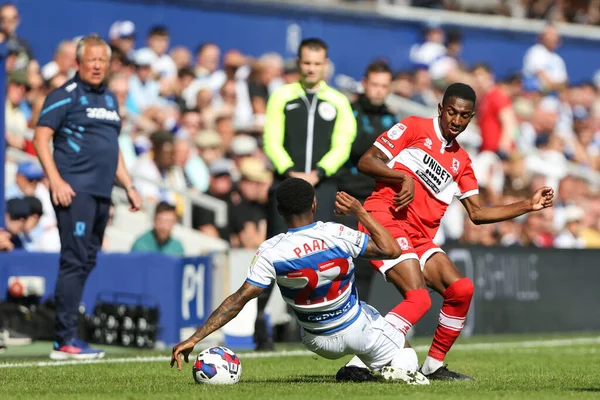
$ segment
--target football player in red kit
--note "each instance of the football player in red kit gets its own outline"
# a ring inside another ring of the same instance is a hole
[[[408,117],[378,137],[374,144],[361,158],[358,165],[360,171],[376,179],[377,183],[375,190],[363,206],[373,217],[391,232],[404,252],[397,260],[373,261],[372,265],[399,289],[405,298],[384,317],[404,334],[430,309],[431,301],[427,288],[432,288],[443,296],[444,300],[432,345],[420,371],[431,380],[473,380],[466,375],[451,371],[443,364],[444,358],[463,328],[474,290],[473,282],[462,275],[445,253],[432,241],[447,208],[455,196],[462,202],[471,220],[476,224],[487,224],[511,219],[532,211],[536,211],[552,206],[554,193],[551,187],[543,187],[537,190],[530,199],[507,205],[490,207],[480,204],[477,183],[468,153],[454,139],[465,130],[474,115],[476,96],[472,88],[464,83],[455,83],[448,87],[438,108],[438,118]],[[338,372],[337,380],[371,380],[371,376],[356,357]]]

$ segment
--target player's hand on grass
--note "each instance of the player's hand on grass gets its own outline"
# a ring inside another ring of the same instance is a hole
[[[531,209],[534,211],[538,211],[553,206],[554,191],[551,187],[544,186],[536,191],[533,195],[531,199]]]
[[[189,363],[189,356],[193,350],[197,342],[195,342],[189,338],[188,339],[174,346],[172,352],[172,358],[170,364],[171,369],[176,363],[178,370],[182,371],[182,365],[181,356],[183,355],[185,363]]]
[[[64,207],[68,207],[71,203],[73,198],[76,194],[72,188],[67,182],[62,179],[58,180],[50,183],[50,190],[52,194],[52,200],[55,205],[60,205]]]
[[[128,209],[132,212],[136,212],[140,210],[141,209],[142,201],[141,197],[135,188],[130,188],[127,192],[128,200],[130,204],[130,209]]]
[[[405,207],[411,202],[413,201],[414,197],[414,179],[406,174],[405,178],[402,184],[401,190],[395,194],[393,200],[393,204],[395,207],[395,211],[399,211],[401,209]]]
[[[346,193],[342,191],[337,192],[334,213],[339,216],[351,214],[355,214],[355,215],[363,209],[362,204],[358,200]]]

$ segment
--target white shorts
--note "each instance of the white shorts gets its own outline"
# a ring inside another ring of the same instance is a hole
[[[317,335],[302,331],[302,342],[307,349],[327,359],[338,359],[346,355],[356,355],[371,369],[378,370],[389,364],[392,360],[405,345],[405,336],[384,319],[376,309],[361,301],[362,308],[361,314],[353,324],[342,330],[329,335]]]

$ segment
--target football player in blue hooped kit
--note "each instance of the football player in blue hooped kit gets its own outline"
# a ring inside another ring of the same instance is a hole
[[[242,309],[248,301],[257,297],[275,281],[278,285],[284,299],[291,307],[302,328],[302,342],[307,349],[327,359],[337,359],[347,355],[355,354],[371,369],[380,372],[385,379],[402,381],[412,384],[429,384],[428,380],[418,370],[417,354],[409,345],[403,333],[391,325],[372,306],[360,301],[354,283],[354,258],[393,259],[400,256],[401,250],[398,244],[388,232],[366,212],[358,200],[343,192],[339,192],[336,197],[336,213],[341,215],[351,213],[371,232],[370,236],[337,223],[314,221],[314,213],[317,207],[314,188],[307,182],[298,178],[287,178],[279,187],[276,194],[278,211],[283,216],[289,230],[266,241],[259,248],[251,264],[247,279],[240,289],[225,300],[190,338],[174,346],[172,353],[171,367],[182,368],[181,355],[187,363],[188,358],[197,343],[232,320]]]

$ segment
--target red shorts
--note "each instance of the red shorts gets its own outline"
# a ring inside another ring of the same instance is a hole
[[[385,278],[385,273],[399,263],[409,259],[414,259],[419,261],[422,271],[427,261],[433,254],[444,251],[430,239],[426,237],[420,232],[411,227],[407,224],[393,217],[392,213],[385,211],[369,211],[369,214],[381,224],[396,239],[402,250],[402,254],[399,258],[392,260],[371,260],[371,265],[381,273]],[[369,234],[368,230],[359,222],[358,227],[359,231]]]

